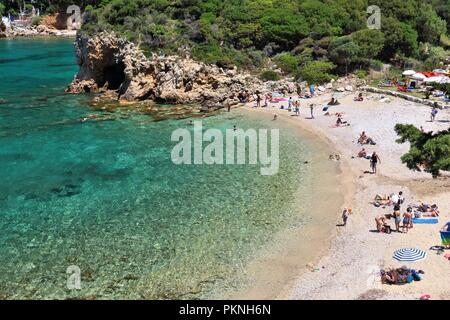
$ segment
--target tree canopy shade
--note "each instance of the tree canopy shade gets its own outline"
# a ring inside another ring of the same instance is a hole
[[[415,170],[421,170],[421,168],[430,173],[436,178],[439,174],[439,170],[450,171],[450,129],[433,134],[434,133],[425,133],[412,125],[397,124],[395,127],[395,131],[400,137],[396,142],[401,143],[409,142],[411,145],[409,152],[402,156],[401,161],[406,164],[408,168]]]

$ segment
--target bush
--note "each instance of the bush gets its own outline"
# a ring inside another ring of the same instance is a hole
[[[370,62],[370,68],[371,68],[377,71],[382,71],[384,63],[382,61],[374,59],[373,58]]]
[[[292,73],[296,71],[298,67],[299,63],[299,58],[287,52],[286,52],[276,55],[273,59],[277,65],[283,72],[288,73]]]
[[[362,69],[357,70],[355,71],[355,75],[360,79],[362,79],[366,78],[367,74],[367,71]]]
[[[37,16],[36,16],[32,18],[31,23],[32,26],[37,26],[41,24],[42,18],[43,17]]]
[[[270,70],[266,70],[260,74],[260,79],[264,81],[276,81],[280,80],[280,78],[279,74],[274,71]]]
[[[331,62],[323,61],[314,61],[307,63],[302,69],[301,67],[299,71],[296,75],[296,78],[307,82],[310,84],[322,84],[330,81],[334,77],[329,73],[337,66]]]

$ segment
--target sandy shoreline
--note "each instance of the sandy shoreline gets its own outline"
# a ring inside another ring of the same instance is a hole
[[[350,171],[345,168],[346,162],[331,162],[327,160],[330,153],[336,154],[336,150],[326,140],[318,141],[316,136],[311,132],[292,123],[291,119],[279,118],[280,128],[291,130],[293,135],[300,135],[315,153],[310,156],[308,165],[312,171],[313,176],[321,178],[312,180],[310,202],[307,204],[299,203],[300,208],[299,213],[300,217],[304,217],[305,206],[307,206],[311,221],[306,225],[294,228],[288,227],[276,233],[272,239],[241,272],[246,276],[246,283],[241,290],[220,296],[229,299],[262,300],[275,298],[282,291],[287,284],[295,280],[299,272],[309,271],[327,251],[332,239],[336,237],[335,217],[328,214],[337,203],[341,207],[348,199],[343,197],[350,192],[340,192],[336,191],[351,187],[354,179]],[[244,109],[246,113],[254,113],[253,110]],[[331,172],[332,174],[326,175],[322,172]],[[262,111],[258,116],[265,117]],[[323,201],[324,197],[330,201]],[[316,243],[312,247],[311,243]]]
[[[316,272],[308,271],[306,267],[298,271],[296,279],[292,279],[281,292],[272,298],[287,299],[416,299],[425,294],[430,294],[432,299],[450,299],[450,266],[449,262],[441,255],[436,255],[435,251],[428,250],[431,246],[440,244],[439,230],[450,218],[450,181],[448,177],[433,180],[429,174],[408,170],[399,158],[410,148],[407,144],[398,144],[394,141],[398,138],[393,129],[395,123],[409,123],[423,127],[426,131],[447,129],[450,110],[440,110],[436,122],[428,122],[430,107],[417,104],[396,98],[390,98],[391,103],[379,102],[378,95],[365,93],[365,102],[353,102],[354,93],[346,93],[340,99],[341,105],[329,108],[331,113],[344,112],[344,120],[350,122],[351,127],[333,128],[336,116],[323,116],[322,106],[330,100],[330,95],[324,95],[308,100],[301,100],[301,114],[299,118],[286,110],[280,110],[281,103],[258,109],[247,106],[250,111],[266,113],[269,118],[276,112],[279,118],[290,122],[326,140],[341,155],[342,183],[348,191],[343,193],[346,206],[353,208],[354,213],[350,218],[347,227],[335,227],[336,237],[332,240],[325,254],[313,264],[321,268]],[[417,225],[407,234],[393,233],[389,235],[372,232],[375,228],[374,217],[391,212],[391,208],[376,208],[369,203],[376,194],[391,194],[401,190],[406,194],[406,204],[419,201],[438,204],[441,214],[438,225]],[[426,251],[428,255],[427,259],[407,266],[425,270],[423,281],[401,286],[382,285],[376,273],[382,267],[399,267],[404,264],[392,260],[391,256],[394,251],[404,247],[416,247]],[[374,146],[365,146],[368,152],[377,151],[381,159],[378,175],[364,174],[369,168],[369,161],[355,157],[360,148],[355,141],[363,130],[378,143]],[[328,213],[334,216],[338,225],[342,207],[336,204],[335,211]],[[309,119],[309,103],[317,103],[314,120]]]

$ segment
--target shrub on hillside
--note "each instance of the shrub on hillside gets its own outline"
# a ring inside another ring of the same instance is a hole
[[[32,18],[31,23],[32,26],[36,26],[40,25],[42,21],[42,17],[38,16],[36,16]]]
[[[307,82],[310,84],[322,84],[330,81],[334,77],[329,73],[337,66],[331,62],[323,61],[313,61],[308,63],[302,68],[301,67],[299,71],[296,75],[296,78]]]
[[[260,79],[264,81],[276,81],[280,80],[280,78],[279,74],[274,71],[270,70],[266,70],[260,74]]]

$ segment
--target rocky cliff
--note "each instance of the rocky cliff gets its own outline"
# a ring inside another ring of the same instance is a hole
[[[89,39],[82,35],[78,35],[75,43],[77,59],[80,69],[77,75],[67,91],[71,93],[94,92],[116,92],[118,100],[135,101],[150,99],[157,102],[185,104],[198,103],[207,108],[218,108],[238,104],[237,94],[245,89],[251,93],[258,91],[265,92],[267,85],[251,75],[239,72],[235,69],[225,70],[214,65],[209,65],[186,58],[181,58],[177,56],[161,56],[154,54],[148,59],[137,46],[110,33],[101,33]]]
[[[307,91],[307,83],[295,83],[292,79],[285,79],[278,81],[261,82],[256,76],[233,69],[223,69],[215,65],[210,65],[196,61],[190,58],[182,58],[178,56],[163,56],[154,54],[150,57],[146,57],[136,45],[117,36],[113,33],[102,32],[92,37],[88,37],[78,34],[75,43],[77,62],[80,67],[79,71],[74,80],[67,89],[68,93],[103,92],[109,98],[116,99],[123,102],[149,100],[162,103],[185,104],[201,104],[204,110],[221,108],[238,104],[238,94],[244,91],[253,94],[257,92],[264,93],[277,91],[286,94],[292,94]],[[334,91],[352,91],[364,83],[359,83],[356,77],[348,77],[317,88],[318,95]]]

